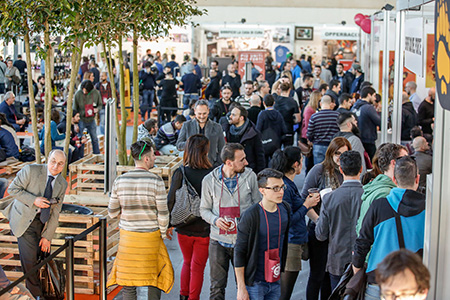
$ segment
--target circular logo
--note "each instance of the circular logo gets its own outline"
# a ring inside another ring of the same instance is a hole
[[[280,265],[279,263],[272,268],[274,277],[276,278],[280,276]]]

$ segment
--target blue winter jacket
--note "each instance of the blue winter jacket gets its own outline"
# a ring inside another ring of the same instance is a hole
[[[392,252],[400,249],[395,218],[396,211],[400,216],[405,244],[405,248],[421,255],[423,251],[425,218],[425,195],[412,190],[408,190],[394,187],[386,198],[381,198],[373,201],[363,220],[360,235],[356,241],[352,261],[353,265],[359,269],[363,266],[367,255],[370,251],[367,267],[368,283],[375,283],[375,270],[377,266],[386,256]]]

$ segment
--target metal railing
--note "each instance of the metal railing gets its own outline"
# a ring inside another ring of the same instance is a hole
[[[49,256],[34,267],[21,277],[0,291],[0,297],[5,294],[20,283],[37,272],[46,264],[53,259],[63,251],[65,250],[66,268],[66,300],[74,300],[75,289],[74,282],[74,244],[78,241],[86,237],[90,233],[99,228],[99,250],[100,288],[99,296],[101,300],[107,300],[106,279],[107,281],[107,222],[105,217],[103,217],[95,224],[81,233],[75,236],[68,236],[65,238],[66,242]]]

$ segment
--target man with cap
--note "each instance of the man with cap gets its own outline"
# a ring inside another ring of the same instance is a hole
[[[350,95],[351,94],[359,92],[361,85],[362,82],[364,82],[364,74],[363,72],[360,64],[354,63],[352,66],[351,72],[355,77],[351,85],[350,91]]]

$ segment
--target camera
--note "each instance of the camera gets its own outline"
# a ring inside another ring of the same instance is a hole
[[[157,67],[155,66],[151,66],[150,70],[152,70],[150,71],[154,73],[157,72]]]

